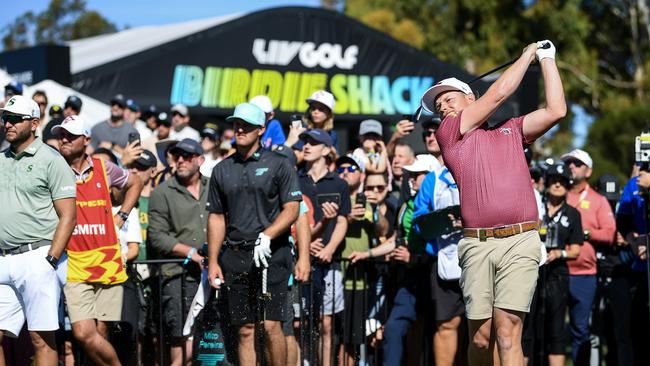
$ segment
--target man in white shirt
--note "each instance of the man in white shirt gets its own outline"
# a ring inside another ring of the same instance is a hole
[[[189,126],[190,120],[189,111],[188,107],[182,104],[177,104],[172,107],[171,111],[172,115],[172,128],[170,136],[171,139],[179,141],[183,139],[188,138],[192,139],[200,143],[201,139],[199,132],[193,128]]]

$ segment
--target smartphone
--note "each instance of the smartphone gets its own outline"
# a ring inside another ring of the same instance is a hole
[[[302,126],[303,126],[302,117],[300,114],[292,114],[291,117],[292,128],[296,129]]]
[[[324,193],[326,194],[321,194],[317,195],[317,202],[319,206],[323,205],[325,202],[329,202],[334,203],[340,206],[340,199],[341,201],[340,193]]]
[[[403,237],[397,237],[395,243],[396,247],[398,247],[405,246],[406,242],[405,238]]]
[[[128,144],[130,144],[134,142],[134,141],[138,141],[139,143],[140,137],[139,133],[135,132],[131,132],[133,133],[129,133],[128,138]]]
[[[358,193],[356,197],[356,199],[355,203],[358,204],[362,205],[362,207],[365,207],[366,205],[366,197],[364,193]]]

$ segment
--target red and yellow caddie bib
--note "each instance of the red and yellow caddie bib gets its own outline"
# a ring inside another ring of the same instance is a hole
[[[101,159],[92,158],[93,168],[88,177],[85,181],[77,181],[77,197],[76,201],[77,213],[77,223],[67,247],[68,261],[67,281],[106,284],[116,284],[125,282],[127,278],[122,262],[120,245],[113,219],[109,187],[104,164]]]

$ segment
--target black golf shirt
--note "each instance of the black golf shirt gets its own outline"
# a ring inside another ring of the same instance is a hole
[[[323,213],[321,207],[318,203],[318,195],[339,194],[339,208],[338,215],[346,217],[350,214],[351,210],[350,193],[348,183],[332,172],[329,172],[315,183],[305,170],[299,173],[300,187],[302,191],[311,201],[314,208],[314,221],[319,222],[323,217]],[[324,230],[321,237],[323,245],[328,245],[337,220],[331,219]],[[336,253],[337,255],[343,249],[340,245]]]
[[[255,241],[258,235],[271,225],[281,211],[284,204],[293,201],[298,202],[302,200],[302,195],[295,170],[288,159],[282,155],[271,151],[260,149],[245,161],[236,153],[227,158],[215,166],[211,177],[209,194],[206,207],[209,212],[224,214],[226,222],[226,239],[236,242],[244,241]]]
[[[581,217],[579,211],[573,207],[569,205],[565,202],[552,217],[548,215],[548,210],[543,219],[541,231],[546,230],[545,240],[545,244],[548,251],[555,249],[559,249],[564,250],[566,245],[575,244],[583,244],[584,235],[582,230]],[[555,273],[568,275],[568,267],[565,259],[560,258],[552,262],[548,266],[548,270]]]

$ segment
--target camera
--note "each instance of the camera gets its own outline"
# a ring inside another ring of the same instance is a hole
[[[650,162],[650,132],[641,132],[641,134],[635,138],[635,161],[638,163],[646,163]]]

